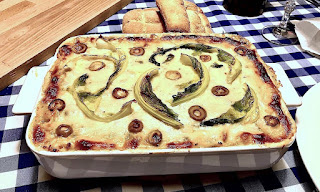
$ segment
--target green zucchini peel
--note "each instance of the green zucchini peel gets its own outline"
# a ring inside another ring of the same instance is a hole
[[[175,128],[180,128],[184,125],[179,121],[178,116],[174,111],[166,106],[153,92],[151,82],[151,78],[152,78],[159,73],[158,69],[151,69],[142,74],[138,79],[135,85],[134,90],[134,94],[136,99],[138,103],[143,109],[154,117],[167,124]]]
[[[218,48],[209,46],[208,45],[193,43],[187,43],[182,45],[173,47],[166,49],[162,49],[151,55],[150,59],[149,57],[149,62],[150,62],[156,65],[156,66],[160,66],[160,63],[156,61],[155,57],[158,55],[163,55],[170,51],[180,49],[191,49],[195,51],[197,56],[197,53],[205,52],[210,53],[218,52]]]
[[[99,104],[101,99],[101,95],[108,89],[114,80],[120,73],[126,64],[125,57],[121,56],[122,60],[117,60],[111,57],[107,56],[85,55],[83,57],[92,57],[101,59],[101,58],[113,61],[115,65],[115,70],[109,77],[107,82],[105,86],[95,93],[88,92],[82,91],[77,91],[77,88],[86,85],[86,81],[89,77],[89,74],[84,74],[75,80],[72,86],[67,89],[72,95],[75,100],[77,105],[84,114],[89,118],[98,121],[104,122],[108,122],[116,120],[125,117],[133,112],[131,105],[133,101],[131,101],[124,103],[119,112],[115,113],[108,113],[104,116],[99,116],[95,114],[96,107],[100,105]]]
[[[242,65],[238,59],[237,59],[227,52],[221,49],[218,50],[218,54],[217,56],[219,61],[223,62],[227,64],[229,68],[227,75],[226,82],[229,84],[231,84],[240,74],[242,70]]]
[[[166,49],[162,49],[159,51],[151,55],[151,56],[148,61],[158,66],[160,66],[160,65],[159,61],[158,63],[155,57],[158,55],[163,55],[170,51],[180,49],[189,49],[194,50],[193,56],[197,56],[201,54],[202,52],[209,53],[217,53],[218,60],[222,62],[227,64],[229,69],[228,71],[226,80],[228,84],[231,84],[240,74],[242,70],[242,65],[240,61],[227,52],[219,48],[207,45],[195,43],[189,43],[173,47]]]
[[[185,54],[181,54],[180,60],[184,65],[191,66],[195,71],[198,75],[200,79],[198,82],[192,84],[185,88],[183,92],[179,92],[175,95],[172,95],[173,99],[171,103],[172,106],[176,106],[182,103],[192,99],[203,93],[206,89],[209,83],[210,79],[209,73],[206,67],[200,63],[197,59],[191,56]]]
[[[240,100],[234,103],[231,107],[227,112],[222,114],[220,117],[201,122],[200,125],[203,126],[213,126],[219,124],[225,124],[227,123],[232,124],[237,123],[243,121],[244,123],[255,122],[258,118],[259,111],[258,106],[258,101],[256,96],[253,90],[247,85],[246,86],[246,92],[243,98]]]

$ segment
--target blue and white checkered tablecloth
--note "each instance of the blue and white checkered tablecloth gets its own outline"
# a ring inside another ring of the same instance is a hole
[[[240,172],[176,175],[105,178],[77,179],[69,180],[57,179],[47,174],[27,146],[24,138],[27,124],[30,119],[30,115],[12,115],[12,108],[26,77],[25,76],[0,92],[0,191],[8,192],[15,191],[184,191],[292,191],[317,191],[302,161],[297,147],[295,143],[278,163],[271,168],[265,170]],[[265,25],[278,24],[284,12],[285,1],[269,0],[267,7],[263,15],[256,17],[242,17],[233,15],[226,11],[222,5],[223,0],[195,0],[194,2],[202,9],[208,18],[214,31],[218,33],[229,33],[238,34],[247,38],[257,47],[258,52],[266,63],[277,63],[282,66],[299,95],[303,96],[308,89],[320,81],[320,60],[302,50],[299,45],[285,46],[279,46],[268,43],[261,35],[261,30]],[[157,7],[154,0],[136,0],[87,33],[121,33],[121,25],[124,14],[130,10],[137,8]],[[297,0],[297,6],[292,16],[299,19],[320,17],[320,10],[304,0]],[[292,108],[290,112],[294,118],[296,109]]]

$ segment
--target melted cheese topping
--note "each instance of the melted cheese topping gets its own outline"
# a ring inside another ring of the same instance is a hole
[[[263,144],[269,146],[281,146],[290,143],[296,129],[295,124],[283,101],[280,99],[280,107],[290,124],[290,133],[284,124],[280,123],[273,127],[268,125],[263,117],[270,115],[278,118],[278,112],[270,106],[274,94],[280,94],[277,88],[277,83],[274,79],[274,74],[268,70],[269,76],[274,80],[272,85],[265,83],[259,74],[255,63],[248,57],[237,54],[234,50],[235,46],[227,41],[214,43],[201,36],[197,39],[174,39],[166,42],[160,38],[165,35],[158,34],[158,36],[148,36],[151,41],[141,40],[133,41],[123,36],[117,36],[101,42],[101,38],[87,36],[67,39],[62,45],[72,46],[79,41],[87,45],[87,49],[85,53],[78,54],[72,53],[66,57],[58,58],[47,75],[44,83],[42,97],[46,99],[48,87],[52,86],[52,76],[59,76],[58,84],[59,89],[55,98],[62,99],[66,104],[63,110],[48,110],[48,105],[52,100],[45,102],[42,98],[37,105],[36,114],[28,130],[29,137],[38,150],[61,151],[90,149],[95,150],[106,150],[113,149],[124,150],[131,149],[140,150],[160,148],[168,148],[168,144],[173,142],[181,145],[185,142],[193,143],[191,147],[212,147]],[[96,115],[100,117],[107,117],[120,111],[125,103],[135,100],[134,87],[139,77],[145,72],[152,69],[158,70],[158,74],[151,78],[152,89],[154,93],[166,106],[177,114],[179,120],[184,126],[179,129],[171,126],[156,118],[142,108],[139,102],[131,103],[132,113],[121,118],[107,122],[103,122],[90,118],[79,105],[72,94],[73,87],[77,93],[84,92],[97,93],[105,87],[108,81],[117,68],[116,61],[124,59],[120,71],[110,85],[100,96],[95,99],[84,101],[85,105]],[[235,123],[218,124],[213,126],[200,126],[200,122],[191,118],[187,110],[192,106],[198,105],[205,109],[207,116],[203,121],[218,118],[232,107],[234,103],[242,99],[246,93],[246,84],[254,91],[259,112],[257,120],[247,123],[242,121]],[[205,53],[188,49],[176,49],[155,57],[160,66],[150,62],[149,58],[161,48],[166,49],[181,45],[187,43],[193,43],[204,44],[221,49],[240,61],[242,68],[241,72],[231,84],[226,81],[230,69],[227,63],[219,60],[217,52]],[[181,54],[186,54],[195,58],[208,70],[210,81],[204,92],[188,101],[172,107],[172,96],[183,91],[188,86],[199,81],[200,77],[192,66],[186,66],[180,61]],[[66,137],[58,136],[56,130],[58,125],[66,124],[72,127],[72,133]],[[129,123],[136,118],[144,124],[141,132],[133,133],[128,130]],[[150,133],[156,130],[160,131],[162,135],[161,142],[156,146],[149,143]],[[225,96],[215,96],[210,89],[216,86],[224,86],[229,90],[229,94]],[[128,91],[127,97],[120,99],[113,98],[112,93],[115,88],[121,88]],[[96,61],[105,62],[105,67],[97,71],[90,71],[89,67],[91,63]],[[142,56],[129,55],[130,49],[141,46],[145,51]],[[178,71],[182,77],[175,80],[169,79],[165,76],[168,71]],[[240,39],[246,49],[256,50],[253,45],[237,36],[228,36],[228,38]],[[78,86],[74,88],[75,83],[84,73],[88,76],[84,86]],[[199,56],[204,54],[210,55],[211,60],[207,62],[202,62]],[[169,54],[175,55],[172,60],[166,61]],[[263,67],[266,67],[259,56],[258,59]],[[116,60],[102,58],[101,56],[107,56]],[[102,143],[110,145],[114,147],[106,147]],[[225,38],[224,36],[215,34],[215,36]],[[80,140],[80,147],[76,145]],[[114,46],[117,51],[112,50]],[[57,68],[58,72],[53,71]]]

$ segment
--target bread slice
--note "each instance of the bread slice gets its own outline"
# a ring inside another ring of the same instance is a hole
[[[190,32],[190,21],[189,21],[186,9],[184,5],[184,1],[182,0],[156,0],[156,3],[164,20],[167,32]]]
[[[123,20],[122,29],[123,33],[162,33],[166,31],[165,28],[163,20],[161,18],[160,13],[158,8],[148,8],[146,9],[138,9],[132,10],[125,14],[123,18]]]
[[[165,23],[158,8],[147,8],[145,9],[138,9],[132,10],[128,12],[124,15],[123,20],[122,29],[123,33],[134,34],[134,33],[138,34],[145,33],[159,33],[168,32],[165,27]],[[184,5],[190,22],[190,33],[213,33],[208,19],[203,12],[197,5],[193,3],[188,1],[184,1]]]
[[[189,1],[184,1],[190,23],[190,32],[193,33],[213,33],[210,23],[208,19],[200,8],[195,4]]]

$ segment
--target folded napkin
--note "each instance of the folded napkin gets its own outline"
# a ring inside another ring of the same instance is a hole
[[[295,24],[295,31],[299,40],[301,46],[304,50],[320,55],[320,17],[316,17],[318,18],[307,19],[299,21],[292,21],[293,24]]]

